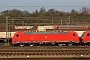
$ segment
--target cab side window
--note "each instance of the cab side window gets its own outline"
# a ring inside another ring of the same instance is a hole
[[[89,32],[87,35],[88,36],[90,36]]]
[[[75,34],[72,35],[75,36]]]

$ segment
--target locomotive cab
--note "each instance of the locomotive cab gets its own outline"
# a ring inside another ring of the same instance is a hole
[[[79,37],[77,33],[75,32],[73,32],[72,35],[72,43],[74,43],[75,44],[80,42],[79,39]]]
[[[82,33],[81,37],[84,43],[86,43],[90,44],[90,31],[85,31],[87,32],[83,32],[83,35]]]
[[[21,39],[20,41],[21,34],[22,36],[21,32],[16,32],[13,37],[12,39],[12,43],[15,44],[16,44],[20,43]],[[18,41],[19,39],[19,43]]]

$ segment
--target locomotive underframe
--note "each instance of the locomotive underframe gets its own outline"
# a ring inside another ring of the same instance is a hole
[[[90,40],[85,40],[87,41],[83,43],[85,43],[89,45],[90,45]]]
[[[12,44],[22,46],[27,45],[32,46],[36,45],[34,46],[43,45],[56,45],[61,46],[66,45],[71,46],[76,44],[80,42],[74,41],[47,41],[49,42],[45,41],[32,41],[30,42],[16,42]]]

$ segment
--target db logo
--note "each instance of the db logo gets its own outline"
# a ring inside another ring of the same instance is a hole
[[[47,36],[44,37],[47,38]]]

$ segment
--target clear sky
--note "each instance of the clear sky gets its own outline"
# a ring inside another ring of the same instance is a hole
[[[89,6],[90,9],[90,0],[0,0],[0,12],[6,10],[10,9],[8,10],[13,9],[26,10],[30,12],[35,11],[37,8],[38,10],[42,7],[45,7],[46,11],[47,10],[51,8],[55,8],[56,10],[65,11],[70,11],[72,9],[78,10],[83,6]],[[13,7],[10,7],[11,6]]]

